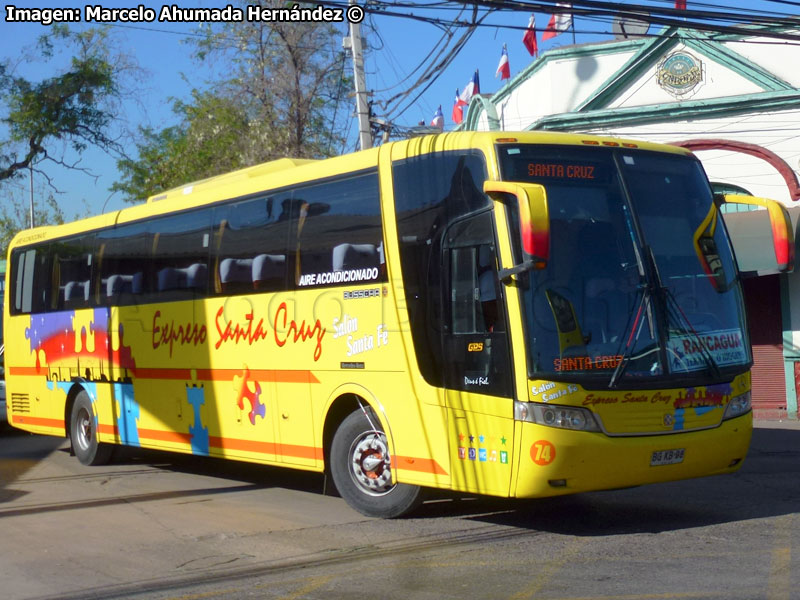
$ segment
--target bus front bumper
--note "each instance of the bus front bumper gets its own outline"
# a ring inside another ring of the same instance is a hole
[[[719,427],[700,431],[662,435],[619,437],[610,437],[604,434],[559,429],[518,421],[516,427],[521,439],[518,474],[514,496],[520,498],[544,497],[590,491],[624,488],[646,484],[734,472],[740,468],[747,453],[752,433],[752,412],[740,417],[724,421]]]

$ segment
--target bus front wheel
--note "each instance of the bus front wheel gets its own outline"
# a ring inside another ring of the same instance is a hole
[[[73,452],[81,463],[86,466],[107,464],[110,459],[113,447],[108,444],[99,443],[97,437],[97,418],[94,412],[91,400],[85,391],[80,391],[77,396],[72,408],[70,422],[70,436]]]
[[[336,488],[349,505],[359,512],[369,517],[390,518],[402,516],[417,507],[422,502],[422,489],[418,486],[393,482],[388,442],[375,413],[368,408],[366,416],[361,409],[351,413],[341,424],[334,435],[330,456],[331,462],[330,469]]]

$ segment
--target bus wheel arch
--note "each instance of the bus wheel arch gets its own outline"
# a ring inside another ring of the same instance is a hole
[[[367,516],[385,518],[399,517],[411,511],[419,505],[423,499],[422,490],[419,486],[395,482],[393,474],[389,439],[375,409],[361,397],[354,394],[348,394],[338,398],[329,409],[324,430],[324,444],[326,460],[326,470],[331,476],[338,492],[352,508]]]
[[[345,393],[335,398],[330,404],[326,412],[325,420],[322,435],[322,445],[324,457],[325,476],[330,476],[330,451],[334,436],[341,424],[347,417],[350,414],[359,408],[359,401],[363,404],[367,405],[366,401],[358,395],[351,393]]]
[[[394,448],[390,424],[381,403],[370,391],[360,385],[346,384],[335,389],[329,398],[326,409],[322,437],[322,445],[324,456],[325,473],[330,476],[330,451],[336,432],[344,420],[354,411],[369,408],[378,416],[379,423],[387,435],[390,449]]]

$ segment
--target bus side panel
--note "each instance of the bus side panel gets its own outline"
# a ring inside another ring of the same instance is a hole
[[[59,436],[66,435],[64,413],[70,378],[79,375],[75,359],[77,342],[79,352],[82,347],[80,337],[77,341],[73,325],[74,312],[60,312],[43,315],[22,315],[9,317],[5,323],[7,396],[9,422],[16,427],[31,432]],[[58,383],[62,374],[67,378],[65,383]]]
[[[140,306],[137,317],[145,325],[134,343],[134,356],[138,357],[135,371],[134,388],[139,407],[137,426],[142,445],[191,453],[273,464],[280,464],[280,452],[275,429],[276,410],[272,401],[275,395],[275,365],[264,350],[269,341],[265,298],[241,297],[224,299]]]
[[[346,392],[359,397],[367,404],[371,405],[381,420],[391,446],[394,475],[399,482],[428,486],[448,487],[450,482],[447,442],[443,434],[446,428],[445,413],[438,404],[426,404],[419,402],[407,367],[408,363],[398,321],[394,295],[387,284],[331,288],[303,297],[303,304],[313,303],[313,311],[325,328],[320,359],[314,364],[313,376],[321,381],[324,385],[312,385],[314,415],[324,415],[332,402]],[[324,423],[320,417],[315,423],[318,443],[321,448]]]
[[[453,468],[453,490],[508,497],[512,472],[514,429],[513,419],[454,408],[448,408],[448,435],[450,442],[450,457]]]
[[[63,437],[65,433],[64,408],[66,397],[66,392],[46,380],[45,376],[14,374],[15,369],[7,369],[7,397],[8,422],[20,429],[33,433]]]

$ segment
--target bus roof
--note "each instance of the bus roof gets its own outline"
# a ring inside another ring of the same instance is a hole
[[[159,201],[182,196],[192,192],[196,186],[217,187],[224,185],[232,185],[238,180],[263,176],[317,161],[316,159],[281,158],[228,173],[185,184],[146,198],[148,203]]]

